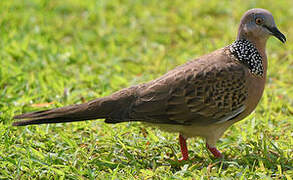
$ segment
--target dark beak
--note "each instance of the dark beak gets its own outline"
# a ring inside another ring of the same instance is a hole
[[[272,34],[274,36],[279,39],[282,43],[285,43],[286,42],[286,38],[284,34],[281,33],[278,29],[279,28],[273,27],[267,27],[266,25],[266,27]]]

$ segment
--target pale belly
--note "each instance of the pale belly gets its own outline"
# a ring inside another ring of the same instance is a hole
[[[197,124],[191,125],[176,125],[160,124],[156,124],[144,123],[148,126],[152,126],[157,127],[162,130],[168,132],[175,133],[179,133],[185,137],[186,138],[197,137],[201,137],[205,139],[209,145],[214,146],[218,140],[226,130],[226,129],[234,123],[233,121],[228,121],[218,124],[214,124],[202,126],[196,125]]]

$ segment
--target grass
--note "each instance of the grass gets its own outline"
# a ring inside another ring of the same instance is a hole
[[[170,1],[101,0],[95,1],[85,0],[43,1],[39,0],[15,1],[2,0],[0,4],[0,149],[0,179],[185,179],[293,179],[293,140],[292,136],[293,104],[293,48],[292,37],[293,1],[235,1],[231,2],[227,0],[217,1],[174,0]],[[256,7],[262,7],[271,11],[279,28],[287,37],[287,43],[283,45],[273,37],[268,41],[267,52],[269,59],[268,79],[266,89],[262,99],[256,110],[247,118],[231,127],[216,145],[225,155],[225,159],[221,161],[214,159],[206,150],[202,139],[188,139],[189,150],[192,160],[182,164],[172,161],[181,156],[176,134],[170,134],[151,128],[144,128],[138,123],[128,123],[113,125],[105,124],[101,121],[92,121],[64,124],[18,127],[12,127],[13,116],[19,113],[79,103],[109,94],[122,88],[151,80],[180,64],[233,42],[235,38],[238,23],[245,10]]]

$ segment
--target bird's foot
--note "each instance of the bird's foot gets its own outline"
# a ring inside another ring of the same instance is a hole
[[[187,156],[187,158],[185,157],[180,158],[182,159],[178,159],[178,162],[181,162],[179,163],[184,162],[189,160]]]
[[[213,157],[219,158],[223,158],[223,157],[222,153],[218,150],[217,149],[216,147],[213,147],[208,144],[206,144],[207,149],[215,156]]]
[[[186,141],[187,139],[183,137],[184,136],[180,134],[179,137],[179,141],[181,149],[182,155],[183,157],[177,161],[180,161],[178,162],[187,161],[189,159],[188,156],[188,151]]]

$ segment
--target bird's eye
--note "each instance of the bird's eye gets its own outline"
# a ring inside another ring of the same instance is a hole
[[[263,23],[263,19],[261,18],[257,18],[256,17],[255,22],[257,25],[261,25]]]

